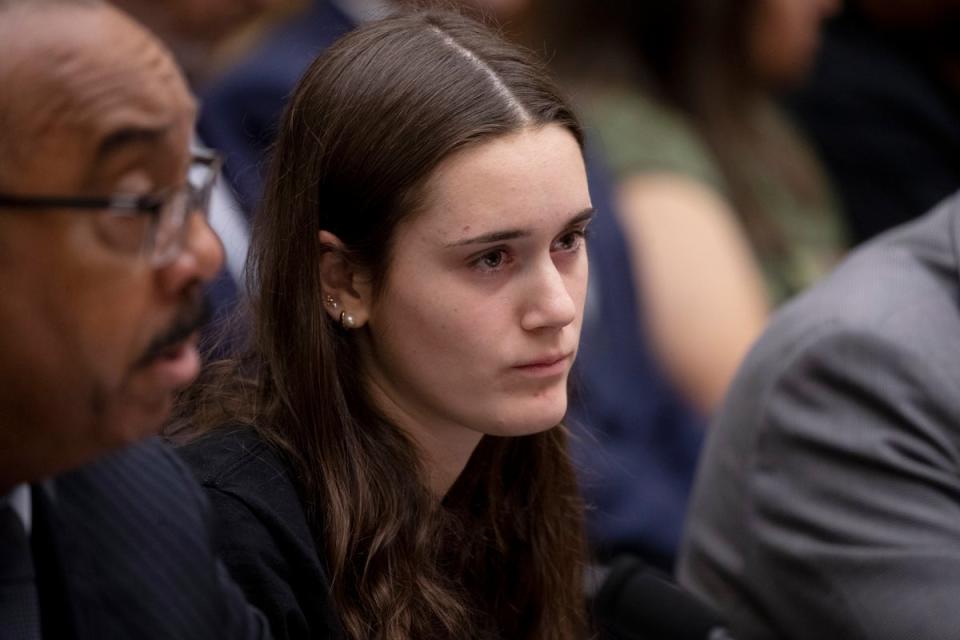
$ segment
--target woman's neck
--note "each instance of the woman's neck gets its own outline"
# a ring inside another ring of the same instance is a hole
[[[411,409],[410,405],[399,400],[400,396],[390,385],[378,380],[369,380],[369,390],[372,402],[390,422],[402,430],[415,443],[423,475],[423,481],[431,493],[439,500],[443,498],[459,477],[484,434],[457,424],[429,418]]]

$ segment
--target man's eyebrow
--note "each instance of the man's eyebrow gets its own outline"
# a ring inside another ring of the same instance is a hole
[[[446,244],[448,248],[477,244],[485,244],[504,241],[511,240],[531,235],[531,231],[523,229],[511,229],[487,233]],[[595,213],[594,209],[591,207],[581,211],[576,214],[566,223],[565,227],[571,227],[587,221],[593,217]]]
[[[150,146],[159,142],[170,130],[170,126],[150,126],[132,125],[116,129],[104,137],[97,146],[94,157],[87,170],[84,181],[89,182],[97,176],[107,160],[114,154],[126,148],[141,146]]]
[[[149,127],[139,126],[129,126],[115,130],[103,138],[98,145],[95,156],[95,163],[99,163],[118,150],[132,145],[153,144],[161,140],[169,130],[168,126]]]

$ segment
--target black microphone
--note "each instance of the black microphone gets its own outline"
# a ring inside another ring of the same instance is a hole
[[[592,598],[594,614],[605,640],[733,640],[722,617],[707,605],[678,587],[667,577],[649,567],[636,557],[620,556],[607,567],[594,567],[587,577],[587,595]]]

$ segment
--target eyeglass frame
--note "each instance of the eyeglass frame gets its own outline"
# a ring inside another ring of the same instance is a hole
[[[207,221],[213,187],[221,173],[223,157],[214,150],[198,148],[191,151],[190,170],[201,164],[209,170],[202,185],[196,187],[187,176],[186,185],[165,189],[156,193],[139,195],[117,194],[109,196],[44,196],[8,194],[0,192],[0,209],[7,208],[34,210],[65,209],[84,213],[99,211],[121,211],[127,214],[151,215],[154,226],[150,235],[151,243],[154,242],[163,209],[171,199],[183,190],[187,190],[188,202],[183,219],[178,230],[182,236],[193,213],[200,212]],[[179,254],[180,249],[168,256],[151,256],[151,260],[159,264],[170,262]],[[157,249],[151,245],[146,251],[151,252]]]

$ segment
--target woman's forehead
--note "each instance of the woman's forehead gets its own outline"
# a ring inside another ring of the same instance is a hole
[[[433,172],[424,187],[424,205],[410,226],[431,234],[433,241],[445,244],[457,243],[467,234],[481,234],[498,230],[507,225],[534,229],[542,225],[555,226],[557,220],[590,207],[584,164],[578,143],[568,130],[558,125],[547,125],[504,135],[465,149],[444,160]]]

